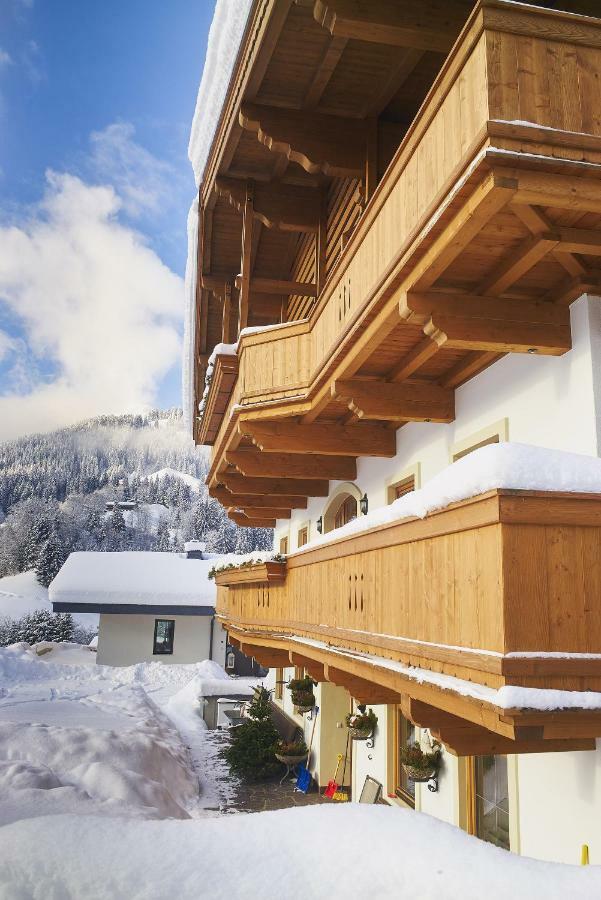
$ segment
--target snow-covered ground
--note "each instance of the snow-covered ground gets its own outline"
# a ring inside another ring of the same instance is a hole
[[[200,696],[231,690],[233,682],[214,661],[185,666],[152,663],[117,669],[95,665],[95,655],[81,645],[43,644],[34,648],[21,644],[0,650],[0,899],[5,900],[78,900],[84,896],[90,900],[186,900],[259,897],[263,900],[314,900],[361,896],[448,900],[561,898],[601,896],[601,867],[562,866],[520,858],[467,836],[456,828],[422,814],[390,807],[349,804],[314,806],[251,815],[219,816],[231,787],[223,763],[199,715]],[[234,681],[237,692],[245,680]]]
[[[13,619],[18,619],[37,610],[43,609],[52,612],[52,606],[48,594],[48,589],[38,583],[34,569],[14,575],[0,578],[0,618],[5,617]],[[98,628],[99,615],[93,613],[73,614],[74,620],[87,628],[93,629]]]

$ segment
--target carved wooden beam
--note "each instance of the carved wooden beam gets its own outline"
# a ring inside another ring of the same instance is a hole
[[[325,676],[328,681],[344,688],[359,702],[378,704],[397,704],[401,696],[395,692],[374,682],[369,681],[329,664],[325,664]]]
[[[241,527],[265,528],[272,529],[276,527],[276,520],[274,519],[260,518],[252,519],[241,513],[230,511],[227,516],[236,524]]]
[[[360,418],[402,422],[413,421],[440,422],[452,422],[455,416],[454,392],[447,388],[424,382],[405,382],[400,384],[388,383],[381,381],[348,380],[335,382],[331,389],[332,397],[347,403],[352,412]]]
[[[228,512],[234,511],[243,513],[248,519],[291,519],[291,510],[277,507],[273,508],[265,507],[256,507],[246,506],[244,507],[232,507]]]
[[[316,0],[313,11],[315,20],[336,37],[445,53],[449,51],[465,21],[468,8],[436,0],[421,0],[417,3],[406,3],[393,0]]]
[[[288,656],[287,651],[269,647],[264,647],[259,645],[246,643],[240,643],[240,649],[246,656],[255,658],[260,664],[266,668],[285,667],[289,665]]]
[[[425,321],[424,332],[441,347],[499,352],[527,352],[548,355],[561,355],[571,348],[571,337],[569,311],[564,307],[542,301],[500,300],[490,297],[442,292],[432,293],[407,292],[400,297],[399,308],[401,318],[421,324]]]
[[[353,457],[360,456],[393,457],[396,453],[396,437],[394,432],[381,426],[346,426],[327,424],[301,424],[286,422],[250,422],[246,421],[238,424],[239,433],[250,438],[260,449],[269,452],[283,452],[348,456]]]
[[[294,651],[289,651],[289,658],[292,665],[304,668],[315,682],[323,682],[326,680],[324,672],[324,665],[312,659]]]
[[[266,183],[258,182],[254,184],[254,200],[253,215],[267,227],[294,232],[316,232],[319,224],[320,202],[320,192],[318,188],[293,185],[277,180]],[[246,190],[246,183],[242,180],[223,176],[216,178],[215,187],[219,195],[228,197],[234,207],[242,212],[244,206]]]
[[[329,484],[327,480],[290,478],[249,477],[233,472],[225,472],[218,476],[228,489],[235,493],[247,495],[292,495],[298,500],[309,496],[318,497],[327,497],[329,492]],[[209,487],[209,492],[213,497],[218,487]]]
[[[244,475],[272,478],[297,478],[306,479],[352,481],[356,478],[357,470],[356,461],[353,457],[291,453],[264,453],[253,450],[238,450],[236,451],[226,451],[225,458],[228,463],[235,466]]]
[[[243,104],[240,113],[240,123],[243,128],[257,133],[259,141],[272,151],[282,153],[310,173],[322,172],[326,175],[344,177],[361,177],[364,173],[366,153],[366,136],[365,125],[359,120],[323,115],[310,112],[247,104]]]
[[[223,486],[212,489],[211,495],[227,508],[235,507],[240,508],[252,507],[275,508],[282,510],[289,510],[295,508],[304,509],[308,506],[306,497],[281,494],[240,494],[232,493]]]

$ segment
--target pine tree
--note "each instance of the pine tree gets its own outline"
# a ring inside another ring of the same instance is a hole
[[[278,733],[272,721],[268,690],[258,690],[249,707],[247,719],[239,726],[231,731],[231,745],[225,749],[224,756],[235,774],[248,781],[256,781],[268,778],[281,768],[275,756],[275,746],[278,740]]]
[[[109,520],[111,528],[118,534],[125,532],[126,528],[125,520],[122,511],[119,507],[117,499],[115,500],[112,512]]]
[[[44,586],[48,587],[61,568],[66,559],[68,554],[61,541],[60,537],[55,529],[42,547],[39,554],[35,570],[38,582]]]

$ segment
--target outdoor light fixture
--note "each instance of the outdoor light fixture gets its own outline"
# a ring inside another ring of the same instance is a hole
[[[366,493],[360,498],[360,510],[362,515],[366,515],[368,512],[368,498]]]
[[[323,533],[323,516],[320,516],[317,521],[316,523],[316,527],[319,534]]]

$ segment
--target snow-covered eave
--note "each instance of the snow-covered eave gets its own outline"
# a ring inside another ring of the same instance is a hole
[[[431,686],[443,691],[484,704],[502,715],[510,715],[516,712],[586,711],[601,710],[601,692],[560,690],[506,685],[498,689],[450,675],[415,666],[410,666],[398,661],[372,654],[350,650],[314,639],[274,631],[269,633],[269,639],[287,642],[354,662],[360,662],[388,672],[393,672],[415,683]],[[248,635],[248,639],[267,636],[263,632],[259,633],[235,624],[235,632]],[[224,618],[217,613],[217,618]]]

